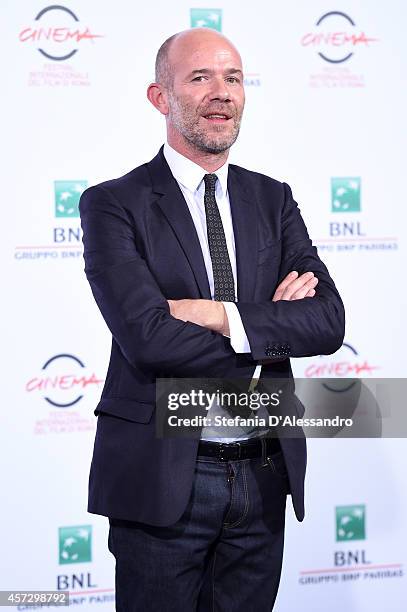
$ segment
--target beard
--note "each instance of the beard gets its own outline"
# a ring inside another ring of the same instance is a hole
[[[243,106],[240,111],[235,108],[237,107],[230,108],[229,103],[225,104],[220,103],[203,106],[196,108],[186,100],[175,96],[173,91],[169,91],[169,118],[176,129],[185,139],[196,148],[204,153],[215,154],[221,153],[228,150],[234,143],[238,137],[243,110]],[[204,114],[226,113],[233,116],[228,120],[228,124],[232,121],[232,130],[229,126],[226,134],[224,125],[213,125],[210,129],[206,130],[201,124]]]

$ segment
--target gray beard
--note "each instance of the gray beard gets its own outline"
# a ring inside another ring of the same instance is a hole
[[[199,150],[205,153],[212,154],[217,154],[228,150],[233,145],[237,138],[240,130],[240,120],[235,124],[233,133],[226,139],[220,141],[212,139],[202,130],[198,130],[194,124],[189,124],[185,121],[185,117],[188,116],[188,108],[170,94],[171,105],[170,103],[171,113],[171,118],[172,122],[177,129],[187,141]]]
[[[230,136],[227,140],[211,140],[205,133],[199,132],[182,131],[181,132],[185,139],[201,151],[206,153],[213,154],[221,153],[228,150],[234,143],[238,137],[240,126],[238,126],[234,134]]]

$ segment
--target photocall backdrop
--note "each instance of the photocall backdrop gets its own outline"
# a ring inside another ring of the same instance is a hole
[[[3,449],[1,589],[70,589],[73,604],[81,610],[114,610],[114,561],[107,548],[107,519],[86,513],[87,482],[96,422],[93,412],[101,392],[109,357],[110,335],[95,304],[84,275],[78,201],[85,187],[119,175],[152,158],[165,139],[164,120],[146,100],[146,87],[153,79],[154,57],[159,46],[171,34],[190,27],[209,26],[223,32],[236,44],[244,60],[247,101],[241,133],[231,153],[231,161],[289,183],[311,234],[343,297],[347,314],[346,342],[335,355],[292,361],[297,377],[338,377],[405,378],[405,264],[406,258],[405,135],[405,4],[401,1],[271,1],[195,3],[189,1],[140,3],[67,0],[60,6],[37,0],[1,5],[3,151],[3,328],[4,388],[0,442]],[[377,611],[400,612],[406,610],[407,510],[405,441],[400,439],[310,440],[305,523],[297,524],[289,503],[284,567],[276,611],[289,612],[299,605],[310,612]]]

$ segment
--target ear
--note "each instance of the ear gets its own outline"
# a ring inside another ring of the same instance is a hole
[[[168,115],[169,110],[166,90],[158,83],[153,83],[149,85],[147,91],[147,95],[148,99],[158,111],[164,115]]]

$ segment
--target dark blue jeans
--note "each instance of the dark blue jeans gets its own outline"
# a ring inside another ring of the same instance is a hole
[[[116,558],[116,612],[267,612],[272,610],[280,579],[283,550],[286,497],[289,485],[283,455],[279,452],[268,457],[222,462],[214,458],[198,456],[192,492],[185,512],[175,524],[164,527],[155,527],[129,521],[110,519],[109,549]]]

